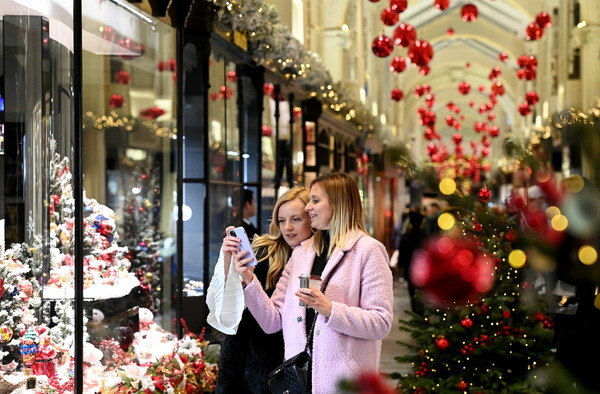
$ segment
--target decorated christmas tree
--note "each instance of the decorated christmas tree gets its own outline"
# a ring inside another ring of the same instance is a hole
[[[131,262],[131,270],[140,281],[141,295],[145,300],[143,305],[155,313],[160,311],[162,293],[161,278],[162,258],[159,252],[160,244],[162,237],[158,229],[160,217],[161,194],[159,169],[155,168],[149,171],[141,169],[134,174],[134,178],[137,182],[125,201],[123,221],[124,244],[128,249],[127,257]]]
[[[535,285],[535,275],[530,276],[524,267],[524,253],[514,245],[518,238],[517,223],[502,212],[489,208],[490,190],[481,187],[477,197],[454,193],[448,197],[448,208],[437,222],[446,233],[425,243],[413,258],[411,271],[414,282],[420,289],[416,294],[425,304],[423,315],[410,313],[410,319],[400,321],[400,329],[408,331],[414,342],[403,344],[411,348],[411,355],[396,358],[400,363],[412,363],[413,370],[405,376],[395,375],[403,392],[427,393],[438,392],[535,392],[537,368],[546,366],[551,358],[552,322],[546,313],[545,305]]]

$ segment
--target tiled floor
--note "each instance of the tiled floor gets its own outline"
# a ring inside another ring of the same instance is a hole
[[[408,333],[399,330],[398,325],[398,319],[407,317],[405,310],[410,309],[407,287],[405,283],[401,283],[397,278],[394,282],[394,325],[391,332],[382,344],[382,352],[380,366],[380,371],[386,373],[396,372],[405,373],[411,370],[410,365],[397,363],[395,357],[406,354],[408,349],[396,342],[399,340],[410,342],[410,338]]]

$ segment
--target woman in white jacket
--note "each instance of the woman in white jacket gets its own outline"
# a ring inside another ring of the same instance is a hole
[[[235,227],[227,227],[219,259],[207,293],[207,302],[209,309],[208,324],[228,335],[222,345],[216,393],[270,393],[267,384],[268,374],[283,361],[283,340],[281,331],[266,335],[248,310],[244,311],[244,297],[240,278],[231,262],[233,254],[240,250],[240,239],[228,234]],[[269,228],[269,233],[253,239],[252,244],[258,263],[254,271],[262,287],[269,296],[273,292],[293,249],[312,235],[309,216],[304,209],[309,199],[308,189],[296,187],[289,190],[278,199],[273,210],[273,218]]]

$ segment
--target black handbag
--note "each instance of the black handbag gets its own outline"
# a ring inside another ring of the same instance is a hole
[[[274,369],[269,375],[268,380],[268,385],[272,394],[303,394],[310,393],[309,370],[312,359],[309,346],[311,345],[315,324],[318,313],[315,313],[314,319],[307,339],[307,344],[304,350],[291,358],[285,361]]]

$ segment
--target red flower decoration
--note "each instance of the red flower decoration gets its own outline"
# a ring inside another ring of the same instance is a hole
[[[119,84],[120,84],[126,85],[130,83],[131,77],[128,71],[121,70],[116,73],[115,74],[115,81]]]
[[[471,4],[467,4],[462,7],[461,12],[461,16],[463,21],[466,22],[472,22],[476,20],[478,15],[478,9],[475,5]]]
[[[390,55],[393,50],[393,42],[391,38],[383,34],[378,36],[374,39],[372,43],[371,48],[374,54],[378,57],[386,57]]]
[[[423,40],[414,40],[409,46],[408,52],[408,56],[411,62],[419,66],[424,66],[428,64],[431,60],[433,56],[433,47],[427,41]]]
[[[125,102],[124,97],[118,94],[112,94],[109,100],[109,103],[110,107],[115,108],[121,108],[124,104]]]
[[[393,41],[395,45],[404,47],[408,47],[416,38],[416,31],[412,25],[403,23],[399,23],[401,24],[394,30],[393,37]]]
[[[140,114],[144,117],[150,119],[156,119],[166,113],[165,112],[165,111],[155,106],[144,110],[140,111]]]

